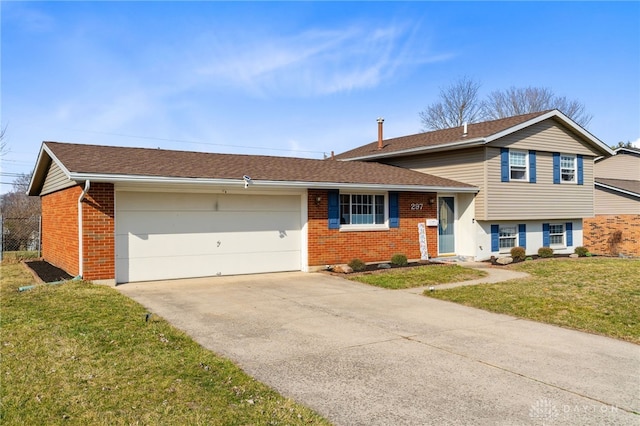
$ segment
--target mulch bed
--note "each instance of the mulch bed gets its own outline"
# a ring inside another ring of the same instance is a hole
[[[42,260],[36,261],[26,261],[24,262],[27,267],[32,270],[35,275],[40,278],[43,282],[48,283],[72,279],[73,277],[65,271],[59,268],[54,266],[47,262]]]

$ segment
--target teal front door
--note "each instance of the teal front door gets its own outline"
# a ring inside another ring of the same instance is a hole
[[[454,197],[438,197],[438,208],[439,221],[438,232],[438,250],[439,254],[455,254],[455,243],[454,224],[455,220],[454,203]]]

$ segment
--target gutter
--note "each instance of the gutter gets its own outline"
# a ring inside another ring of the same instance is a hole
[[[79,253],[78,276],[80,279],[83,275],[83,213],[82,202],[84,199],[90,188],[90,180],[86,180],[85,183],[84,188],[81,194],[78,199],[78,245]]]
[[[400,191],[448,192],[465,193],[474,193],[479,192],[479,188],[474,186],[466,186],[462,187],[452,186],[409,184],[350,183],[340,182],[281,181],[261,180],[251,180],[251,187],[286,189],[326,189],[341,188]],[[194,185],[245,188],[245,180],[239,179],[204,178],[156,177],[132,175],[119,175],[72,173],[70,179],[78,181],[86,181],[131,184],[148,184],[181,185],[185,184]]]

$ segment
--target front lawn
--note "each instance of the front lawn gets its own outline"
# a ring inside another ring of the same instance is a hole
[[[145,322],[145,308],[111,288],[82,282],[71,282],[56,286],[44,285],[20,294],[17,287],[33,284],[32,277],[21,264],[6,262],[1,267],[0,293],[1,312],[0,423],[4,425],[57,424],[127,425],[131,424],[210,425],[328,424],[322,417],[284,397],[248,376],[232,363],[206,350],[162,319],[154,316]]]
[[[420,266],[387,270],[366,274],[347,276],[348,279],[388,289],[403,289],[424,286],[429,286],[454,282],[471,280],[487,276],[486,272],[475,269],[464,268],[457,265],[443,265],[436,265]]]
[[[494,284],[485,284],[423,293],[427,296],[454,302],[491,311],[539,321],[625,340],[640,344],[640,261],[631,259],[590,258],[578,259],[553,259],[529,261],[509,266],[515,270],[530,273],[530,278]]]

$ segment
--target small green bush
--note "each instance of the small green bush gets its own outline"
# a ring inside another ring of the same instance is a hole
[[[542,258],[548,258],[553,257],[553,249],[549,247],[541,247],[538,251],[538,255]]]
[[[574,252],[580,257],[584,257],[588,256],[589,252],[589,251],[586,247],[580,246],[578,247],[576,247]]]
[[[526,251],[524,247],[513,247],[510,252],[511,256],[514,260],[521,261],[525,259],[526,255]]]
[[[352,268],[354,272],[360,272],[365,270],[366,266],[365,262],[357,258],[352,260],[348,263],[348,266]]]
[[[534,259],[531,257],[527,257],[526,256],[525,261],[531,261]]]
[[[392,256],[391,261],[392,264],[400,266],[405,266],[408,264],[408,260],[406,255],[402,254],[396,254]]]

